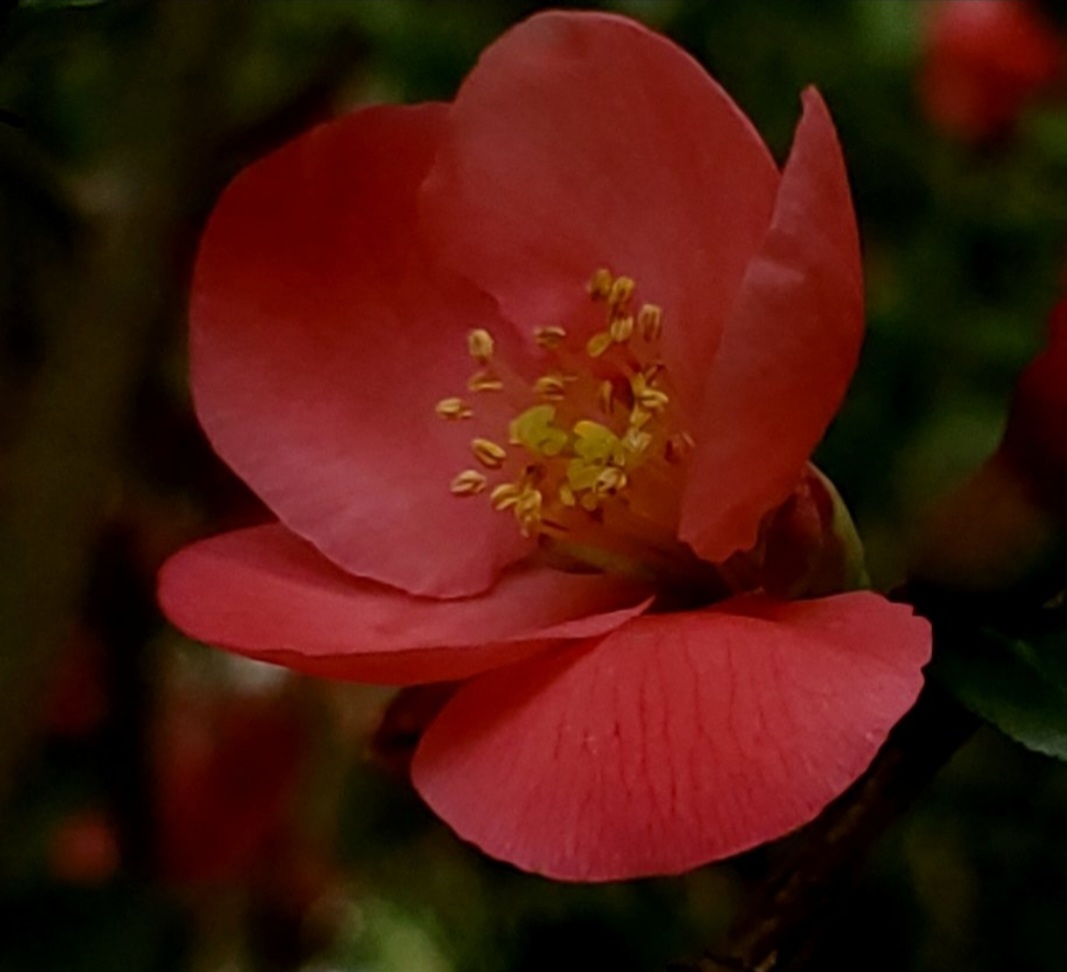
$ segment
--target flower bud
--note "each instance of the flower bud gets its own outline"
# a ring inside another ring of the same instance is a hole
[[[762,538],[763,553],[762,586],[772,596],[785,598],[816,597],[864,587],[867,582],[862,545],[850,515],[840,495],[827,477],[809,462],[792,496],[770,516],[764,527]]]

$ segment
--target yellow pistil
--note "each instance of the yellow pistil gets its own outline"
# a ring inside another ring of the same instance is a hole
[[[471,418],[473,414],[473,410],[460,398],[456,397],[451,397],[440,400],[435,407],[436,414],[442,418],[450,420],[462,420]]]
[[[507,457],[507,452],[503,447],[489,439],[480,437],[472,440],[471,447],[474,457],[487,468],[495,470],[502,467]]]
[[[559,455],[567,445],[569,437],[565,430],[555,425],[556,409],[549,405],[538,405],[524,411],[511,422],[509,428],[509,440],[511,444],[523,446],[527,451],[536,455],[549,457]]]
[[[487,484],[487,477],[477,470],[469,469],[458,474],[452,481],[450,489],[453,495],[460,497],[473,496],[483,492]]]

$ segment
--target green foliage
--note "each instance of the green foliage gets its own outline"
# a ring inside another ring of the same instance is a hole
[[[1053,630],[1026,637],[1013,637],[988,629],[961,631],[948,628],[939,644],[930,674],[944,683],[962,703],[1013,739],[1033,750],[1067,761],[1067,630],[1057,625]]]

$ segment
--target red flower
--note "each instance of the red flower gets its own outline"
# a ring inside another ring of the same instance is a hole
[[[1063,67],[1064,41],[1030,3],[1013,0],[943,0],[931,5],[928,16],[925,59],[920,80],[920,94],[926,111],[931,120],[952,134],[977,141],[1003,135],[1015,122],[1029,100],[1056,81]]]
[[[411,773],[422,796],[457,832],[496,857],[559,879],[603,880],[682,871],[773,838],[808,820],[862,772],[891,726],[914,700],[929,651],[928,626],[905,609],[865,592],[787,604],[739,579],[751,573],[762,522],[790,496],[850,379],[862,333],[862,288],[857,236],[840,149],[821,98],[808,91],[791,158],[781,175],[754,129],[724,93],[682,50],[630,21],[602,14],[544,13],[519,26],[486,51],[452,104],[368,108],[313,131],[242,173],[221,200],[204,237],[192,297],[192,382],[200,418],[216,448],[278,515],[280,523],[209,539],[178,554],[161,573],[161,601],[174,622],[197,638],[304,671],[344,679],[404,684],[465,679],[418,744]]]

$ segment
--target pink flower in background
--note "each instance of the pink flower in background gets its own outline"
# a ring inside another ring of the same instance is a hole
[[[199,418],[217,450],[275,512],[278,522],[206,540],[179,553],[162,570],[159,595],[169,618],[195,638],[324,677],[393,684],[460,681],[419,742],[411,768],[415,786],[444,821],[491,855],[555,878],[599,881],[682,871],[776,837],[810,819],[859,775],[918,692],[930,645],[926,622],[868,592],[789,602],[768,596],[760,577],[775,513],[801,487],[809,456],[839,405],[854,367],[862,334],[862,285],[857,234],[840,149],[822,99],[809,90],[788,165],[780,173],[750,122],[692,59],[667,41],[622,17],[546,12],[515,28],[485,52],[451,104],[370,107],[314,130],[243,172],[224,194],[204,234],[192,294],[192,384]],[[807,537],[824,521],[817,499],[804,499],[787,518],[792,536]]]
[[[1026,105],[1036,96],[1048,90],[1062,75],[1065,49],[1064,39],[1046,22],[1037,7],[1023,0],[940,0],[927,8],[926,41],[919,90],[924,109],[932,121],[951,134],[977,142],[1002,135],[1013,126]]]

